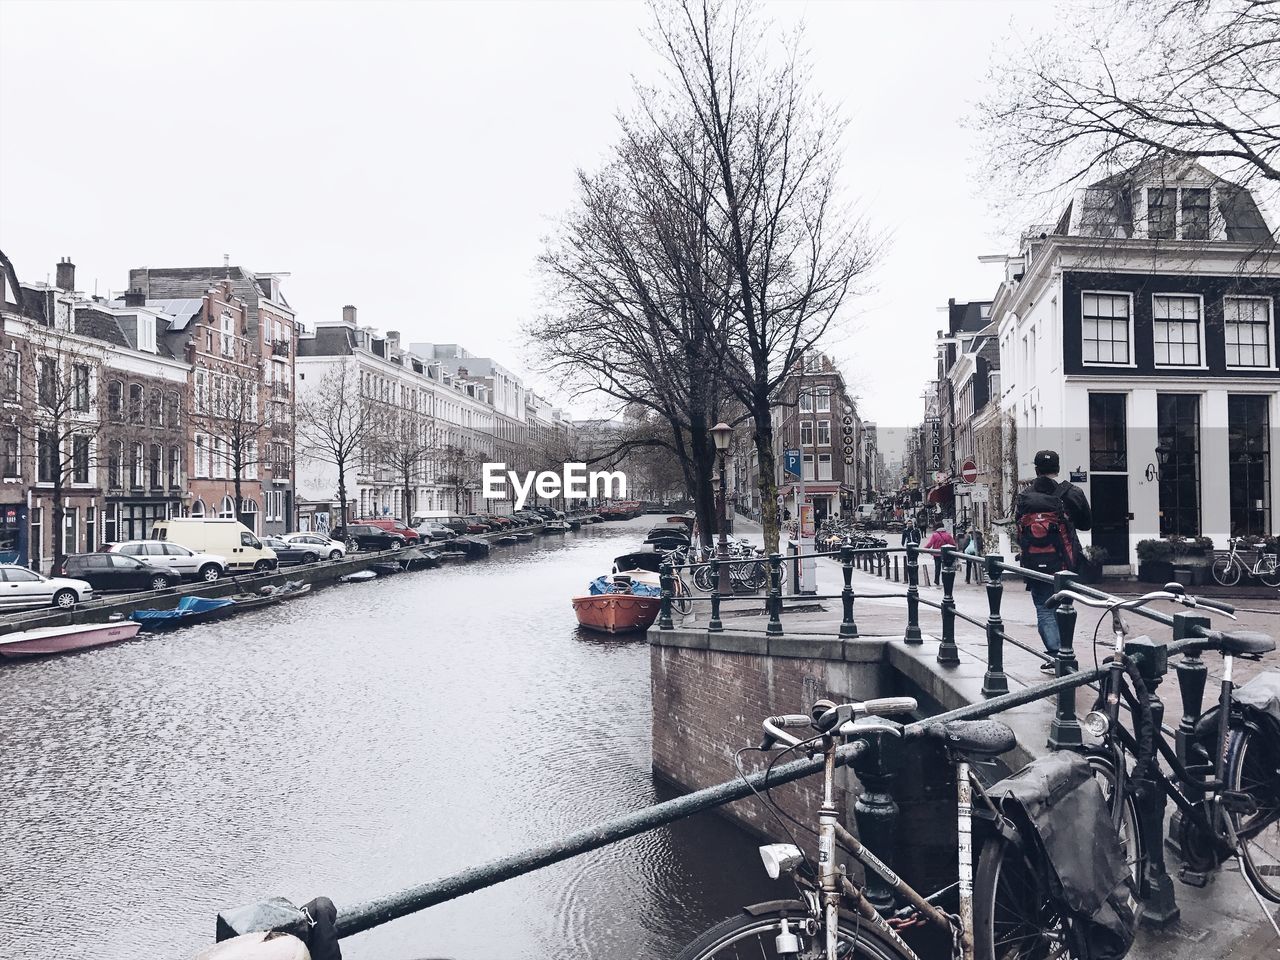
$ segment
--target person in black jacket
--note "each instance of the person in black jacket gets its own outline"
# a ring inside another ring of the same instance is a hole
[[[1092,521],[1090,505],[1083,491],[1068,482],[1059,483],[1057,479],[1060,467],[1059,455],[1055,450],[1041,450],[1036,453],[1034,460],[1037,478],[1017,499],[1015,515],[1018,519],[1033,510],[1034,494],[1060,498],[1065,513],[1071,525],[1072,552],[1078,564],[1082,549],[1074,531],[1091,529]],[[1052,584],[1028,579],[1027,584],[1036,610],[1038,630],[1046,651],[1056,657],[1061,643],[1055,612],[1044,605],[1054,592]],[[1041,666],[1042,673],[1053,674],[1057,670],[1051,660]],[[1023,566],[1030,566],[1027,556],[1019,559]]]

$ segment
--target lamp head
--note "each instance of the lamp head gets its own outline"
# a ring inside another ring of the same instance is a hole
[[[729,446],[732,434],[732,428],[722,421],[715,426],[710,431],[716,450],[721,453],[726,452]]]

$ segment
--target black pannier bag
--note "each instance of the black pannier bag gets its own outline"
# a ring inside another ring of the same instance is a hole
[[[1113,826],[1102,790],[1085,757],[1071,751],[1057,751],[1038,759],[988,789],[989,796],[1015,825],[1026,842],[1038,844],[1049,875],[1041,877],[1046,889],[1070,920],[1072,956],[1085,960],[1119,960],[1128,954],[1136,932],[1136,917],[1131,905],[1132,881],[1117,832]]]
[[[1257,675],[1243,685],[1236,688],[1233,694],[1236,702],[1254,712],[1260,723],[1264,720],[1272,725],[1275,732],[1280,733],[1280,673],[1268,671]]]

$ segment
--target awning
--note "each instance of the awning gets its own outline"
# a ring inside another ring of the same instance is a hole
[[[953,481],[948,480],[929,489],[926,498],[926,502],[930,503],[941,504],[948,503],[952,501],[954,497],[954,490]]]

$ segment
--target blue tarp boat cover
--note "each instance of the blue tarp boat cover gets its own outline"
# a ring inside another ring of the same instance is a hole
[[[602,575],[590,583],[589,590],[590,595],[598,595],[625,592],[619,589],[619,584],[607,575]],[[648,597],[661,597],[661,592],[660,588],[632,580],[630,592],[634,595]]]
[[[174,620],[179,620],[192,615],[222,608],[234,604],[235,600],[225,599],[214,599],[188,596],[181,598],[177,607],[171,610],[162,610],[146,609],[133,612],[130,616],[135,622],[150,622]]]

